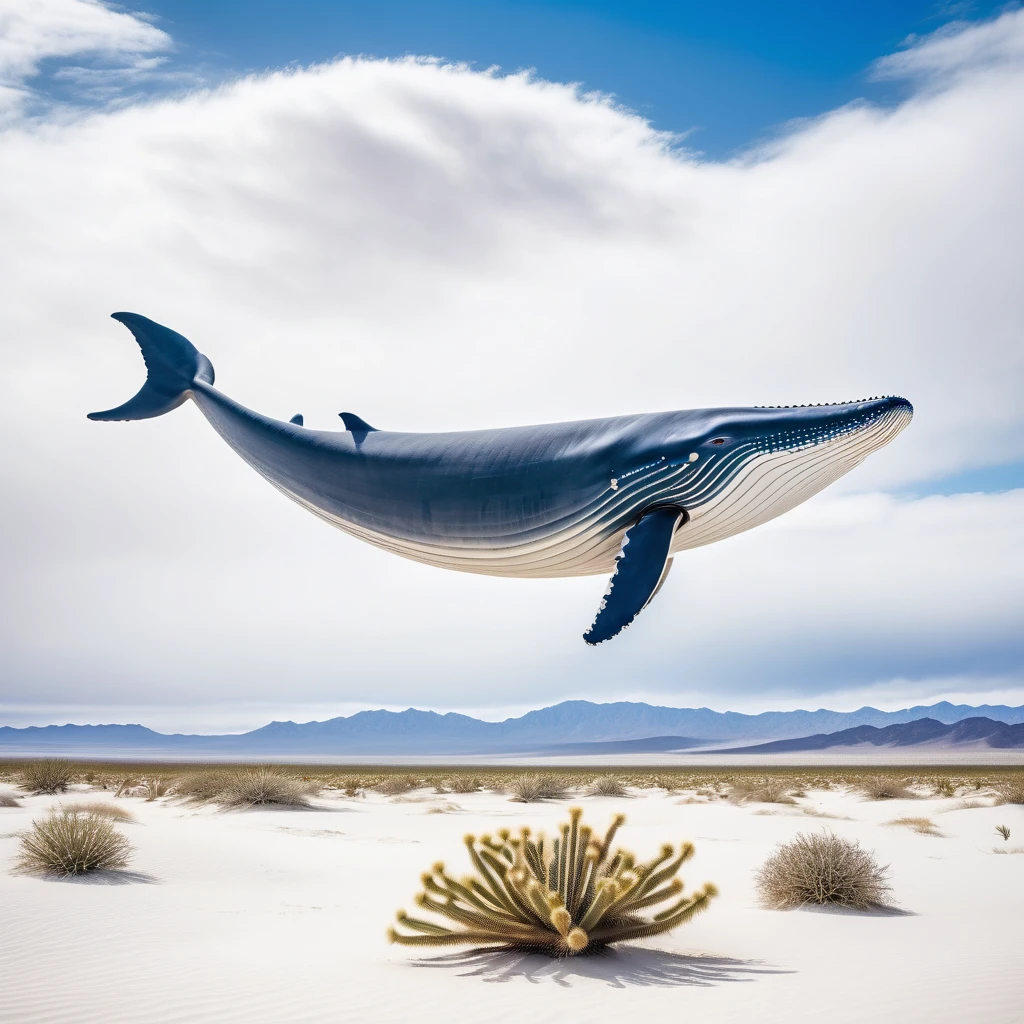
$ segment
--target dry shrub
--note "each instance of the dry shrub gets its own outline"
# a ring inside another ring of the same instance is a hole
[[[924,835],[937,836],[941,835],[936,825],[931,819],[923,817],[903,817],[883,823],[886,825],[911,828],[914,832]]]
[[[173,786],[170,780],[159,778],[144,781],[145,791],[145,799],[150,802],[168,795]]]
[[[872,800],[895,799],[910,799],[916,796],[907,788],[905,780],[886,776],[874,776],[864,780],[859,787],[864,796]]]
[[[620,779],[611,775],[605,775],[597,778],[593,781],[588,789],[588,795],[592,796],[615,797],[624,797],[628,796],[627,790]]]
[[[53,811],[46,817],[33,822],[30,830],[23,834],[21,840],[21,853],[17,863],[21,870],[48,873],[66,877],[93,871],[126,867],[133,848],[126,838],[120,834],[107,817],[92,813],[79,813],[74,810],[62,809]]]
[[[455,794],[465,794],[477,792],[483,787],[480,778],[476,776],[454,776],[445,780],[443,784],[443,791]]]
[[[362,791],[365,787],[363,780],[357,777],[349,776],[344,776],[334,780],[332,788],[339,790],[345,797],[358,797],[363,795]]]
[[[996,790],[1002,803],[1019,805],[1024,804],[1024,778],[1013,778],[1015,779],[1006,780],[996,785]]]
[[[122,806],[101,800],[79,802],[69,807],[61,807],[61,810],[66,810],[72,813],[91,814],[107,818],[113,821],[126,822],[135,822],[136,818],[131,812]]]
[[[961,799],[951,810],[959,810],[985,808],[992,806],[990,803],[980,800]]]
[[[805,807],[801,809],[803,814],[809,817],[820,819],[840,820],[849,821],[855,820],[848,816],[830,813],[819,809]]]
[[[782,804],[796,804],[789,789],[783,781],[770,778],[759,783],[738,782],[732,786],[729,796],[731,800],[741,803],[749,801],[765,803]]]
[[[620,848],[612,850],[612,842],[625,817],[618,815],[602,838],[588,826],[580,824],[581,809],[572,808],[570,818],[553,838],[541,834],[535,837],[525,826],[516,838],[504,829],[496,837],[467,835],[464,841],[476,874],[458,881],[438,862],[421,877],[424,888],[415,901],[427,913],[446,920],[444,924],[397,912],[397,927],[389,930],[390,941],[412,946],[444,946],[462,944],[533,950],[560,957],[599,949],[611,943],[654,936],[680,926],[707,908],[718,891],[710,882],[687,896],[676,872],[693,855],[693,844],[664,845],[653,860],[639,864],[634,855]],[[664,909],[649,916],[645,911],[666,902]]]
[[[127,777],[120,782],[114,796],[120,798],[133,795],[132,791],[138,784],[138,780],[131,777]]]
[[[891,888],[888,884],[888,867],[878,865],[872,852],[865,850],[856,842],[838,836],[827,830],[816,833],[798,833],[791,842],[779,845],[755,876],[761,905],[774,909],[787,909],[808,904],[829,904],[858,909],[875,909],[892,905]]]
[[[955,796],[957,787],[950,778],[938,778],[933,783],[933,791],[935,795],[939,797],[950,798]]]
[[[394,776],[387,776],[370,788],[385,796],[398,796],[419,788],[419,781],[411,776]]]
[[[21,806],[17,795],[12,793],[4,792],[0,792],[0,808],[16,808]]]
[[[174,794],[185,799],[197,801],[206,801],[218,799],[230,785],[233,773],[225,770],[201,770],[189,773],[177,780],[173,789]]]
[[[65,759],[45,759],[29,763],[21,772],[21,785],[29,791],[38,794],[52,794],[66,791],[74,773],[71,763]]]
[[[1006,841],[1008,841],[1012,832],[1007,825],[997,825],[995,828],[996,832]]]
[[[555,776],[537,773],[518,776],[512,779],[509,786],[510,798],[512,802],[528,803],[548,799],[565,799],[567,795],[566,786],[563,780]]]
[[[270,805],[293,806],[309,806],[308,797],[319,788],[279,772],[267,766],[255,766],[241,769],[230,775],[227,784],[219,797],[220,801],[231,806],[255,806]]]
[[[425,813],[429,815],[453,813],[458,813],[463,810],[460,806],[449,801],[442,801],[429,806]]]

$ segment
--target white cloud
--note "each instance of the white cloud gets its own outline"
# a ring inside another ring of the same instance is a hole
[[[911,37],[906,48],[876,61],[873,71],[880,79],[916,78],[933,79],[948,84],[950,77],[993,68],[997,69],[1009,64],[1024,61],[1024,38],[1019,27],[1020,11],[1000,18],[977,24],[956,21],[925,37]]]
[[[115,63],[115,67],[99,69],[74,69],[79,72],[100,74],[110,83],[115,79],[138,80],[138,76],[155,71],[154,59],[145,55],[170,49],[171,37],[138,15],[114,9],[112,5],[94,0],[0,0],[0,123],[23,113],[34,96],[27,82],[37,75],[43,62],[73,57],[98,57]],[[103,98],[110,95],[109,84]]]
[[[692,161],[640,119],[563,85],[417,61],[349,60],[59,123],[10,127],[0,145],[0,266],[6,284],[0,334],[11,389],[0,413],[6,551],[1,699],[118,704],[280,700],[482,707],[626,693],[717,694],[827,694],[899,679],[984,689],[1019,672],[1023,566],[1017,532],[1024,504],[1020,494],[902,502],[874,493],[829,497],[765,529],[682,557],[660,598],[622,639],[591,652],[579,638],[605,585],[601,580],[521,582],[447,574],[367,549],[285,503],[222,445],[192,408],[138,424],[89,424],[83,413],[123,401],[143,379],[138,351],[109,311],[131,308],[185,332],[212,358],[223,390],[259,410],[327,427],[347,408],[386,428],[434,430],[721,404],[780,404],[902,392],[918,407],[913,426],[847,480],[864,493],[1024,456],[1024,293],[1021,276],[1024,62],[1003,46],[996,74],[969,63],[893,110],[849,107],[798,129],[775,147],[728,164]],[[996,21],[1002,34],[1024,39],[1024,14]]]

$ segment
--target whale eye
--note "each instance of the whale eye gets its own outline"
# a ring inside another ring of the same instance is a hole
[[[721,445],[725,443],[726,439],[722,437],[712,439],[710,443],[714,445]]]

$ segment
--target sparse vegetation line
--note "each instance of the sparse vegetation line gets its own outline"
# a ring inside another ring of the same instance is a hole
[[[71,784],[86,783],[114,794],[124,785],[124,795],[159,798],[160,793],[211,800],[224,791],[230,778],[249,769],[268,768],[278,775],[315,788],[338,791],[352,795],[404,786],[432,788],[440,792],[512,792],[524,776],[539,778],[542,788],[565,795],[587,795],[599,780],[610,776],[608,767],[487,765],[473,767],[471,773],[465,765],[392,766],[383,765],[193,762],[137,762],[48,759],[38,761],[0,760],[0,781],[35,793],[41,765],[46,765],[56,792],[62,792]],[[868,795],[881,790],[908,795],[936,794],[963,797],[985,789],[1004,803],[1024,803],[1024,766],[996,767],[877,766],[863,767],[824,766],[804,767],[749,766],[708,768],[624,765],[615,767],[612,777],[624,788],[691,792],[709,799],[723,799],[731,793],[752,800],[789,799],[806,790],[846,788]],[[558,795],[536,799],[562,799]]]

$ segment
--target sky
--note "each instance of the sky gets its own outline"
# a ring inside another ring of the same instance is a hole
[[[569,698],[628,699],[723,709],[898,707],[940,699],[1024,704],[1024,402],[1023,290],[1024,14],[1016,5],[922,3],[723,6],[657,3],[167,3],[116,5],[87,0],[0,0],[0,258],[5,288],[0,334],[10,386],[0,412],[4,544],[0,628],[0,724],[136,721],[161,729],[238,731],[275,719],[311,720],[369,707],[456,709],[491,718]],[[912,427],[829,491],[763,528],[680,556],[660,598],[616,641],[591,650],[581,642],[606,580],[508,580],[442,572],[364,546],[287,502],[232,454],[190,405],[159,419],[127,424],[91,424],[84,413],[123,402],[143,380],[138,351],[110,311],[138,311],[187,334],[215,363],[218,386],[247,406],[328,429],[344,407],[390,429],[447,430],[718,405],[788,404],[902,393],[916,405]]]

